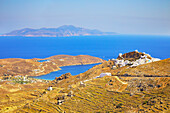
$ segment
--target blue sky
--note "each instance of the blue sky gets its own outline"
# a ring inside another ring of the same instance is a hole
[[[0,0],[0,34],[12,31],[13,30],[25,28],[41,28],[43,27],[54,28],[58,27],[62,25],[73,25],[86,28],[93,29],[98,29],[102,31],[117,32],[121,34],[127,34],[160,35],[170,35],[170,0]]]

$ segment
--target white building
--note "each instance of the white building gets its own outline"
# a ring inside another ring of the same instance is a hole
[[[64,61],[64,59],[59,59],[59,61]]]
[[[26,77],[24,75],[23,80],[24,81],[26,81]]]
[[[52,89],[53,91],[52,86],[49,86],[47,90],[50,91],[52,91]]]
[[[142,59],[147,58],[147,57],[148,56],[145,55],[141,56]]]
[[[84,88],[85,84],[81,81],[80,82],[80,86],[83,86]]]
[[[117,66],[121,67],[125,66],[125,64],[124,60],[120,60],[116,59],[114,61],[115,65],[119,65]]]
[[[99,77],[98,75],[99,78],[106,76],[111,76],[111,73],[101,73]]]
[[[126,60],[124,63],[126,64],[124,65],[131,64],[130,61]]]
[[[152,62],[159,61],[161,59],[157,58],[152,58],[152,60],[151,58]]]
[[[111,68],[113,69],[117,69],[117,67],[115,65]]]
[[[138,50],[135,50],[135,52],[138,52]]]
[[[122,57],[122,53],[119,53],[119,57]]]

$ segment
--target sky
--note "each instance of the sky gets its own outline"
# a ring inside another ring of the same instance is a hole
[[[102,31],[111,32],[116,32],[120,34],[124,34],[147,35],[170,35],[170,0],[0,0],[0,34],[6,33],[15,30],[26,28],[35,28],[35,29],[44,27],[49,28],[56,28],[63,25],[72,25],[85,28],[92,29],[97,29]]]

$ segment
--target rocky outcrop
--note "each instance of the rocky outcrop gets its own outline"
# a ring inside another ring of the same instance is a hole
[[[131,60],[132,61],[140,58],[145,55],[146,55],[148,59],[152,59],[152,57],[150,55],[143,52],[138,52],[136,49],[135,51],[126,53],[122,55],[121,52],[117,58],[118,59]]]
[[[52,80],[56,83],[59,83],[57,82],[68,78],[72,76],[71,73],[64,73],[66,74],[62,74],[60,77],[56,77],[55,80]]]

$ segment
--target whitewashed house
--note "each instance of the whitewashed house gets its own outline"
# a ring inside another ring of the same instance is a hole
[[[111,73],[101,73],[99,77],[100,78],[106,76],[111,76]]]
[[[117,67],[115,65],[111,68],[113,69],[117,69]]]
[[[135,50],[135,52],[140,52],[137,50]]]
[[[152,58],[152,62],[159,61],[161,59],[157,58]]]
[[[122,57],[122,53],[119,53],[119,57]]]
[[[131,64],[130,61],[126,60],[124,63],[126,64],[124,65]]]
[[[24,81],[26,81],[26,77],[24,75],[23,80]]]
[[[47,90],[50,91],[52,91],[52,89],[53,91],[52,86],[49,86]]]
[[[129,67],[135,67],[139,65],[135,63],[134,64]]]
[[[117,64],[120,68],[121,67],[125,66],[125,64],[124,60],[119,60]]]
[[[81,81],[80,80],[80,85],[81,87],[85,87],[85,84]]]

